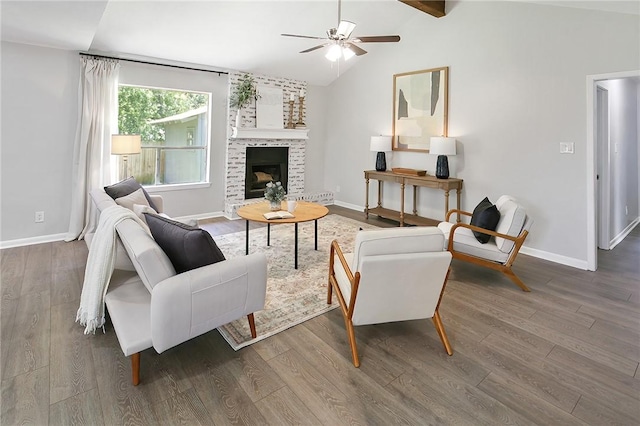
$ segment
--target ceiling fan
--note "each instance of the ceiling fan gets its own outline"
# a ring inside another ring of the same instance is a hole
[[[341,19],[341,0],[338,0],[338,24],[337,28],[331,28],[326,32],[328,37],[321,37],[292,34],[281,34],[282,36],[323,40],[326,42],[301,51],[300,53],[307,53],[329,46],[329,49],[325,57],[331,61],[337,61],[342,55],[346,61],[354,56],[360,56],[368,53],[356,43],[396,42],[400,41],[400,35],[374,36],[362,36],[355,38],[349,38],[356,26],[355,23]]]

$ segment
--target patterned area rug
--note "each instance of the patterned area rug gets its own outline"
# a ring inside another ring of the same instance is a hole
[[[337,307],[336,301],[328,306],[326,300],[328,277],[328,263],[331,240],[337,239],[344,251],[351,251],[354,243],[355,236],[359,229],[373,229],[377,227],[337,215],[329,215],[318,221],[318,250],[314,251],[314,222],[299,223],[299,233],[298,270],[294,269],[294,224],[271,224],[271,246],[266,245],[267,227],[250,229],[250,253],[261,251],[266,254],[268,265],[268,278],[265,310],[254,313],[258,338],[252,340],[246,316],[217,329],[234,350],[250,345]],[[227,259],[245,255],[245,231],[214,237],[215,241]]]

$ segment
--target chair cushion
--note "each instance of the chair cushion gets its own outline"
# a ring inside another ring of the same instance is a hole
[[[334,255],[334,264],[336,267],[334,268],[336,280],[347,305],[349,304],[351,297],[351,284],[344,269],[341,265],[338,255]],[[353,253],[343,253],[348,265],[353,265]]]
[[[373,230],[362,230],[357,233],[354,247],[353,258],[355,262],[365,256],[396,254],[419,253],[431,251],[442,251],[444,244],[444,237],[441,231],[436,227],[406,227],[404,228],[392,228]],[[359,265],[353,263],[351,266],[353,272],[359,271]]]
[[[495,230],[500,218],[500,213],[495,205],[492,204],[486,196],[474,209],[470,223],[475,226],[493,231]],[[485,244],[490,240],[491,236],[490,234],[483,233],[475,231],[472,231],[474,236],[480,243]]]
[[[146,221],[151,231],[152,236],[169,258],[175,269],[178,274],[193,269],[225,260],[224,256],[208,232],[197,227],[192,227],[176,221],[157,215],[146,213]]]
[[[116,183],[109,186],[104,187],[105,192],[112,198],[115,199],[128,195],[137,190],[141,188],[148,203],[154,210],[159,211],[159,210],[147,192],[132,176],[126,179]]]
[[[507,262],[508,254],[500,251],[496,244],[494,239],[485,244],[481,244],[475,237],[472,231],[468,228],[458,227],[455,231],[453,249],[457,251],[473,256],[501,263]],[[445,222],[440,222],[438,228],[444,233],[445,244],[448,244],[451,229],[455,223]]]
[[[527,216],[524,207],[519,204],[513,199],[507,199],[499,206],[500,216],[500,220],[496,228],[496,232],[515,237],[519,235],[523,228]],[[510,253],[514,246],[514,242],[503,238],[497,237],[495,240],[497,246],[500,251],[504,253]]]

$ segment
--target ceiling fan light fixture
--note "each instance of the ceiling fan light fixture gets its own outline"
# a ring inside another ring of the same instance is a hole
[[[338,44],[333,44],[329,47],[328,51],[325,56],[327,59],[333,62],[337,61],[342,55],[342,49],[340,45]]]
[[[354,56],[355,56],[355,52],[349,47],[343,47],[342,52],[345,62],[346,61],[350,59]]]
[[[309,53],[325,47],[329,47],[324,57],[333,62],[337,62],[342,56],[346,61],[355,56],[360,56],[368,53],[357,44],[359,43],[399,42],[401,37],[397,35],[375,36],[362,36],[351,39],[351,34],[357,25],[353,22],[341,19],[341,0],[338,0],[338,24],[337,28],[331,28],[326,31],[327,37],[320,37],[304,35],[283,33],[281,36],[311,39],[324,40],[324,43],[300,51],[300,53]]]

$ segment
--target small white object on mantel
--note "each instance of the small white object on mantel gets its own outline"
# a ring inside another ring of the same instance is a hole
[[[266,129],[283,129],[283,92],[282,88],[269,87],[263,86],[257,86],[257,92],[258,96],[256,100],[256,127]]]
[[[232,127],[232,133],[230,137],[232,139],[273,139],[296,140],[304,140],[308,139],[308,133],[309,129],[274,129],[252,128],[242,128]]]

